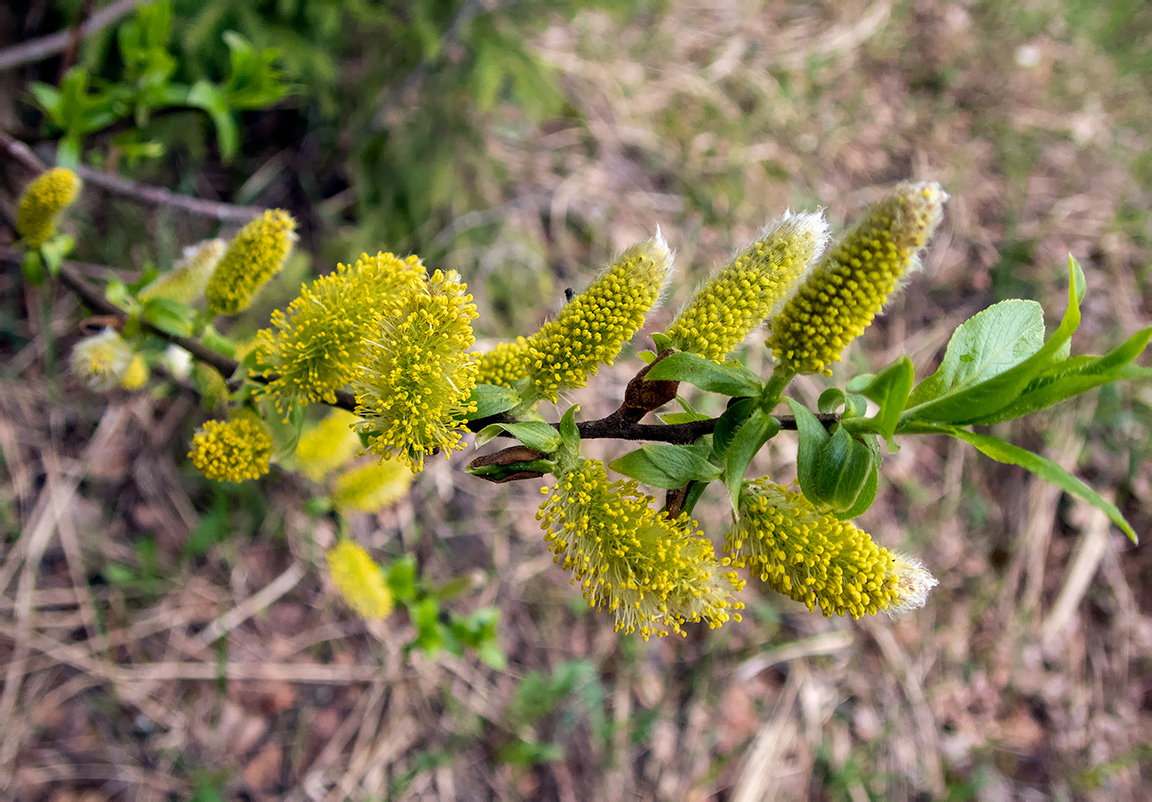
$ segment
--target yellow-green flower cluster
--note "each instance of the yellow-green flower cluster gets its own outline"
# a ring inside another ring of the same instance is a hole
[[[153,298],[165,298],[188,304],[201,297],[204,293],[208,282],[223,256],[228,244],[222,239],[210,239],[185,248],[181,259],[171,269],[162,274],[140,291],[138,296],[140,300],[146,301]]]
[[[70,357],[70,366],[74,374],[81,378],[90,389],[103,392],[111,390],[121,384],[132,365],[134,355],[131,348],[118,332],[111,329],[105,329],[99,334],[81,339],[73,347]]]
[[[397,461],[386,460],[355,467],[337,477],[331,497],[333,505],[338,509],[344,511],[375,512],[396,502],[406,494],[414,478],[412,470]]]
[[[272,315],[273,328],[261,330],[258,336],[259,359],[270,368],[265,375],[272,377],[265,390],[273,396],[277,410],[283,414],[299,401],[335,403],[337,391],[350,384],[359,371],[365,338],[372,336],[383,318],[395,312],[410,292],[424,284],[425,269],[417,257],[399,258],[390,253],[380,253],[373,257],[364,254],[353,266],[339,265],[336,271],[316,279],[310,286],[302,286],[300,296],[290,303],[287,315],[277,309]]]
[[[641,327],[648,312],[658,300],[671,270],[673,257],[663,237],[658,234],[654,238],[630,248],[583,292],[565,305],[555,318],[547,323],[528,340],[526,363],[534,384],[529,396],[557,401],[559,389],[582,387],[602,364],[611,365],[622,347]]]
[[[333,409],[324,419],[301,434],[295,453],[295,465],[298,471],[313,481],[320,482],[330,473],[348,463],[361,450],[361,440],[352,428],[359,419],[353,414],[343,409]]]
[[[296,238],[294,219],[284,210],[269,210],[248,223],[232,240],[208,282],[206,289],[210,313],[235,315],[249,306],[256,292],[273,276],[281,270]]]
[[[939,222],[947,195],[936,183],[904,183],[875,205],[821,261],[771,323],[772,331],[767,343],[782,368],[792,373],[830,373],[830,364],[840,360],[843,349],[870,324],[902,277],[916,262],[918,251],[926,244]]]
[[[147,381],[150,374],[148,364],[142,355],[135,354],[124,374],[119,381],[120,387],[126,390],[133,391],[140,389]]]
[[[854,618],[884,610],[897,612],[921,607],[936,580],[915,560],[894,554],[874,543],[869,535],[848,522],[818,511],[800,492],[762,478],[746,484],[740,496],[739,521],[727,537],[724,549],[736,567],[746,567],[774,590],[804,604],[811,610],[819,605],[824,615],[850,615]]]
[[[382,574],[381,568],[362,547],[348,540],[342,540],[327,552],[327,562],[335,585],[347,603],[362,616],[367,619],[382,619],[390,613],[393,607],[393,598]]]
[[[690,303],[678,316],[666,333],[679,350],[693,353],[721,363],[779,304],[820,255],[828,239],[827,224],[821,213],[788,214],[766,231],[760,239],[738,255],[699,290]]]
[[[59,213],[74,202],[79,192],[80,182],[75,173],[65,168],[54,168],[43,173],[27,185],[20,197],[17,215],[17,230],[27,245],[35,248],[40,246],[54,235]]]
[[[374,337],[365,341],[363,368],[353,384],[357,399],[356,413],[364,419],[356,428],[370,434],[368,451],[387,458],[396,456],[415,471],[422,470],[424,457],[440,450],[447,457],[451,451],[462,448],[460,431],[468,411],[473,411],[467,400],[476,382],[476,355],[468,351],[474,341],[471,322],[478,315],[471,296],[455,271],[444,273],[438,270],[423,284],[406,294],[400,308],[383,318]]]
[[[511,388],[528,373],[525,361],[528,350],[528,339],[518,336],[515,341],[498,344],[490,350],[480,355],[478,362],[477,384],[485,384]]]
[[[714,628],[739,615],[736,611],[744,606],[730,597],[744,585],[734,572],[722,570],[711,543],[686,514],[672,520],[651,508],[652,498],[640,493],[634,480],[610,482],[601,462],[582,459],[574,469],[561,475],[537,514],[557,564],[573,572],[573,583],[580,582],[583,594],[590,606],[614,613],[616,631],[639,632],[644,639],[682,631],[684,622],[705,621]]]
[[[264,423],[250,416],[240,416],[226,421],[210,420],[197,430],[193,438],[189,457],[197,469],[205,476],[216,481],[239,482],[260,477],[268,472],[273,445],[271,436]]]

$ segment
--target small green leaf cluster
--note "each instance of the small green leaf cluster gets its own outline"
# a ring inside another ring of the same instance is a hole
[[[257,50],[243,37],[233,31],[223,34],[230,54],[228,78],[221,85],[202,78],[190,86],[176,81],[177,59],[168,51],[172,24],[172,6],[169,0],[141,4],[132,20],[118,27],[117,46],[122,69],[117,80],[101,80],[83,66],[73,66],[65,73],[58,88],[44,83],[35,83],[29,88],[53,131],[60,134],[57,159],[63,166],[73,167],[79,163],[83,139],[124,119],[131,120],[136,130],[144,128],[154,113],[176,107],[196,108],[205,112],[214,124],[221,155],[229,160],[237,153],[239,141],[235,112],[266,107],[285,97],[289,91],[275,65],[279,53],[274,49]],[[154,141],[141,141],[138,136],[122,136],[118,145],[130,159],[154,157],[162,154],[163,146]]]

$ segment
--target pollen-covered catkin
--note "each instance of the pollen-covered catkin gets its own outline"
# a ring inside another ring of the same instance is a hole
[[[892,553],[872,541],[871,537],[849,521],[841,521],[832,515],[820,513],[795,487],[786,487],[762,478],[746,484],[740,495],[738,522],[726,539],[724,549],[735,567],[744,567],[774,590],[813,609],[818,605],[825,616],[850,615],[855,618],[881,611],[901,612],[922,607],[935,580],[917,560]]]
[[[688,305],[677,317],[666,333],[677,349],[695,354],[721,363],[782,301],[798,280],[802,278],[820,256],[828,240],[828,226],[820,212],[795,214],[788,213],[765,231],[761,238],[739,254],[698,290]]]
[[[54,168],[43,173],[26,186],[20,197],[17,214],[17,231],[28,246],[36,248],[55,235],[59,213],[74,202],[79,192],[80,182],[75,173],[65,168]]]
[[[134,355],[132,349],[119,333],[111,329],[105,329],[98,334],[83,338],[74,345],[69,360],[72,372],[84,381],[89,388],[101,392],[112,390],[123,381],[132,365]]]
[[[302,433],[297,444],[294,461],[297,470],[312,481],[321,482],[330,473],[347,464],[361,450],[361,439],[351,427],[359,420],[353,413],[340,409],[333,409],[318,423]]]
[[[354,383],[357,404],[356,413],[363,418],[356,428],[369,434],[368,452],[387,458],[396,457],[416,471],[422,470],[424,458],[438,450],[446,456],[460,448],[465,415],[472,410],[468,400],[476,381],[476,355],[468,350],[475,341],[470,323],[478,315],[471,296],[455,271],[444,273],[438,270],[425,282],[405,295],[402,305],[382,319],[375,333],[365,342],[363,366]]]
[[[276,309],[272,314],[272,327],[258,332],[257,349],[261,363],[268,366],[265,376],[271,378],[264,391],[271,396],[278,411],[283,415],[296,403],[322,401],[330,404],[336,402],[336,393],[352,382],[359,372],[366,340],[374,334],[382,319],[396,310],[412,290],[421,286],[425,278],[425,268],[416,256],[400,258],[390,253],[380,253],[373,257],[364,254],[352,265],[338,265],[336,271],[313,281],[310,286],[302,286],[300,295],[290,303],[287,314]]]
[[[905,273],[916,264],[918,251],[925,245],[939,223],[947,195],[936,183],[903,183],[878,203],[830,250],[773,319],[767,344],[781,368],[793,374],[816,373],[830,374],[830,365],[840,360],[844,348],[869,326]]]
[[[222,239],[211,239],[184,248],[182,259],[175,264],[172,269],[162,274],[141,290],[138,296],[140,300],[145,301],[155,298],[165,298],[188,304],[201,297],[204,293],[208,282],[224,254],[228,244]]]
[[[210,420],[197,430],[193,438],[189,457],[197,469],[205,476],[216,481],[240,482],[261,477],[268,472],[272,449],[272,438],[265,424],[252,416],[242,415],[225,421]]]
[[[672,268],[673,256],[662,236],[653,238],[630,248],[583,292],[566,304],[557,315],[528,340],[526,366],[533,383],[528,400],[547,399],[556,402],[559,390],[582,387],[601,365],[611,365],[623,346],[641,327],[649,311],[658,301]]]
[[[382,619],[390,613],[393,607],[393,597],[381,572],[381,568],[361,546],[349,540],[342,540],[327,552],[326,558],[333,581],[341,595],[350,606],[366,619]]]
[[[336,478],[331,498],[334,506],[341,511],[376,512],[396,502],[406,494],[414,478],[412,471],[405,465],[395,460],[376,461],[349,469]]]
[[[233,315],[249,307],[258,290],[283,267],[296,237],[294,220],[285,210],[269,210],[247,224],[230,243],[208,282],[206,289],[210,313]]]
[[[673,519],[652,509],[652,498],[639,492],[635,480],[609,482],[604,466],[596,460],[580,460],[573,469],[561,474],[537,515],[557,564],[572,572],[574,584],[579,581],[585,599],[593,607],[614,613],[617,632],[639,632],[644,639],[674,632],[681,633],[684,622],[706,621],[713,629],[732,618],[738,621],[741,604],[730,597],[744,585],[734,572],[722,569],[712,545],[686,514]]]
[[[528,351],[528,340],[519,336],[515,341],[499,343],[490,350],[480,355],[478,362],[477,384],[485,384],[511,388],[527,374],[526,359]]]

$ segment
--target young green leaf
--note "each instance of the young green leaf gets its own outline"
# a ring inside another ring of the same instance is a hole
[[[721,476],[721,469],[709,461],[700,448],[667,444],[648,444],[610,463],[609,468],[653,487],[669,490],[686,486],[691,481],[709,482]]]
[[[730,404],[717,421],[713,434],[713,453],[719,456],[725,453],[735,433],[744,423],[757,405],[756,399],[750,398],[742,398]]]
[[[488,442],[501,432],[506,432],[514,437],[524,445],[545,453],[552,453],[561,445],[561,436],[555,427],[543,422],[528,421],[515,423],[496,423],[486,427],[477,434],[477,444],[481,445]]]
[[[1152,377],[1152,369],[1129,364],[1144,351],[1152,337],[1152,327],[1138,332],[1117,348],[1102,356],[1077,356],[1055,364],[1031,382],[1014,402],[991,415],[971,422],[980,425],[996,423],[1024,416],[1102,385],[1121,380]]]
[[[472,390],[469,401],[476,405],[476,410],[466,416],[465,420],[476,420],[486,418],[512,409],[519,401],[519,396],[513,389],[484,384],[478,384]]]
[[[953,354],[953,342],[956,346],[954,358],[945,357],[945,365],[913,390],[898,427],[901,431],[918,422],[944,423],[962,425],[992,415],[1015,401],[1026,386],[1043,371],[1067,357],[1069,339],[1080,323],[1079,300],[1084,292],[1084,275],[1078,264],[1073,258],[1070,262],[1070,281],[1067,307],[1063,320],[1049,340],[1027,356],[1035,340],[1035,315],[1030,302],[1002,302],[975,316],[956,330],[948,349],[948,354]],[[980,318],[983,313],[1005,307],[990,318]],[[1011,364],[1023,354],[1023,359]]]
[[[758,395],[763,387],[763,383],[755,374],[739,365],[727,364],[721,365],[694,354],[683,352],[669,355],[653,366],[645,377],[650,380],[671,380],[687,382],[707,391],[714,392],[734,397],[749,397]]]
[[[1069,494],[1077,496],[1103,511],[1134,543],[1139,542],[1136,533],[1117,508],[1080,480],[1069,473],[1056,462],[989,435],[976,433],[954,426],[938,426],[935,430],[971,444],[987,456],[999,462],[1020,466],[1056,485]]]
[[[816,473],[821,453],[831,438],[824,426],[811,411],[794,399],[785,398],[791,408],[796,421],[799,440],[797,461],[798,477],[801,489],[805,496],[810,498],[816,489]]]
[[[724,481],[728,491],[733,510],[739,510],[739,495],[748,466],[760,448],[780,430],[780,423],[760,407],[756,407],[736,432],[724,453]]]
[[[824,445],[817,456],[811,491],[803,488],[805,496],[820,510],[840,513],[855,508],[862,492],[878,469],[876,452],[864,442],[851,435],[845,426],[840,426]]]
[[[896,451],[896,446],[892,438],[914,382],[914,369],[911,361],[907,355],[903,355],[874,376],[867,375],[855,377],[847,386],[850,391],[860,393],[877,404],[879,408],[876,414],[870,419],[877,432],[885,438],[891,451]]]

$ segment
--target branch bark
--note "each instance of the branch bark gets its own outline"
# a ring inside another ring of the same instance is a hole
[[[0,50],[0,70],[10,69],[45,59],[66,51],[73,39],[74,33],[72,29],[68,29],[34,39]],[[135,10],[138,0],[119,0],[92,14],[78,29],[79,37],[84,38],[110,25]]]

